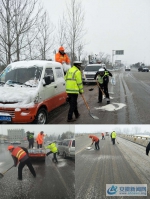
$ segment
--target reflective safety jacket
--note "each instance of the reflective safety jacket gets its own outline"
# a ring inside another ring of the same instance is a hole
[[[67,72],[65,76],[66,86],[66,92],[69,93],[76,94],[83,93],[83,87],[82,80],[81,71],[75,66],[74,66],[70,68]]]
[[[113,131],[111,136],[113,137],[111,138],[116,138],[116,133],[117,132]]]
[[[49,149],[50,149],[51,152],[56,153],[58,152],[58,150],[55,143],[52,143],[50,144],[44,148]]]
[[[93,142],[95,142],[99,141],[99,138],[98,137],[94,135],[90,135],[89,138],[91,138]]]
[[[16,167],[17,163],[16,161],[15,163],[15,159],[16,159],[21,162],[26,161],[24,160],[28,159],[28,156],[26,152],[20,147],[16,147],[16,149],[15,147],[11,154],[13,158],[16,158],[14,159],[15,165]]]
[[[41,134],[39,133],[36,139],[36,140],[38,143],[39,144],[43,144],[44,134]]]
[[[29,133],[27,137],[29,142],[29,140],[33,140],[34,136],[32,133]]]
[[[59,51],[58,53],[55,54],[55,61],[61,63],[61,65],[63,61],[64,62],[67,64],[71,63],[70,62],[70,60],[67,54],[62,55]]]

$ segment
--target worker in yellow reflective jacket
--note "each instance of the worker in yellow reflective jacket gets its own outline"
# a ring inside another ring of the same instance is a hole
[[[49,150],[51,151],[46,154],[47,156],[52,153],[53,153],[53,159],[52,159],[54,162],[54,159],[57,164],[58,162],[56,156],[56,155],[58,151],[58,150],[55,143],[53,142],[51,143],[47,146],[44,148],[49,149],[51,149]]]
[[[113,146],[115,144],[116,134],[116,132],[114,130],[111,135],[112,137]]]
[[[66,91],[68,95],[68,99],[70,106],[68,114],[68,117],[67,122],[72,122],[76,121],[76,120],[80,115],[78,111],[77,104],[77,100],[79,92],[81,95],[83,92],[83,87],[81,71],[81,66],[82,62],[80,61],[74,61],[73,65],[67,72],[65,76],[66,86]],[[75,118],[73,118],[73,117],[73,112],[75,116]]]

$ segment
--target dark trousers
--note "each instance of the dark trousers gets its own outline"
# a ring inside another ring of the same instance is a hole
[[[101,90],[102,90],[103,90],[104,94],[105,92],[106,98],[110,99],[109,98],[108,88],[108,84],[99,84],[101,88],[102,89],[100,90],[100,87],[99,90],[98,101],[101,102],[102,102],[102,93]]]
[[[103,137],[102,135],[102,139],[105,139],[104,135]]]
[[[100,149],[99,144],[99,139],[96,143],[95,141],[95,148],[96,150]]]
[[[115,138],[112,138],[113,146],[115,143]]]
[[[30,140],[29,141],[29,149],[34,147],[34,141]]]
[[[51,151],[47,153],[47,156],[52,153],[53,153],[53,160],[55,160],[55,162],[59,162],[57,160],[56,154],[58,153],[54,153]]]
[[[146,155],[148,155],[150,150],[150,141],[146,148]]]
[[[68,94],[69,98],[69,102],[70,106],[68,114],[68,120],[71,120],[74,112],[76,118],[77,116],[78,118],[79,112],[78,114],[77,103],[78,94]]]
[[[39,148],[37,149],[42,148],[42,144],[38,144],[37,142],[37,148]]]
[[[20,162],[18,168],[18,179],[20,179],[21,181],[22,177],[22,169],[23,169],[25,165],[27,165],[30,171],[33,175],[35,178],[36,176],[36,174],[34,169],[31,163],[29,158],[23,162]]]

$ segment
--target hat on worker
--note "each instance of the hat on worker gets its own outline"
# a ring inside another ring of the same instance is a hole
[[[82,64],[82,62],[80,61],[74,61],[73,64]]]
[[[100,68],[99,71],[100,72],[104,72],[105,71],[104,68]]]
[[[59,49],[59,51],[64,51],[65,50],[63,46],[62,45]]]
[[[9,145],[7,149],[10,150],[15,148],[13,147],[15,146],[11,145],[10,146]]]

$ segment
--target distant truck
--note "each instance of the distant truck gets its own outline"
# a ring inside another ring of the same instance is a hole
[[[131,70],[130,66],[125,66],[125,71],[130,71]]]
[[[0,75],[0,123],[29,123],[46,124],[48,117],[48,113],[52,110],[67,102],[66,101],[67,95],[65,85],[64,74],[62,64],[52,61],[30,60],[32,61],[23,61],[15,62],[10,64],[4,69]]]

